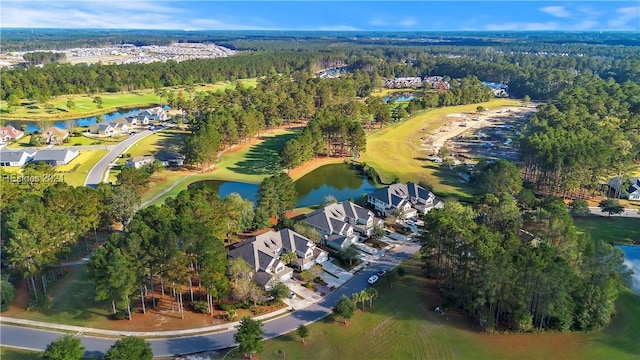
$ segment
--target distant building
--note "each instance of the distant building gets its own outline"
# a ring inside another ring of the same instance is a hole
[[[45,143],[54,145],[58,144],[62,144],[65,139],[69,136],[69,131],[53,126],[50,127],[43,130],[40,136],[43,138]]]
[[[0,167],[20,167],[31,161],[36,154],[36,150],[22,150],[20,151],[0,151]]]
[[[145,165],[152,164],[155,160],[154,156],[138,156],[127,160],[126,165],[130,167],[134,167],[135,169],[139,169],[145,166]]]
[[[118,120],[106,122],[103,122],[95,124],[89,126],[89,133],[96,134],[106,136],[111,136],[121,134],[122,132],[126,132],[129,128],[129,126],[126,120],[122,119]]]
[[[163,166],[168,166],[166,167],[175,166],[183,166],[185,158],[183,155],[174,152],[166,151],[161,151],[153,157],[161,162]]]
[[[23,137],[24,136],[24,132],[15,128],[12,126],[3,126],[5,127],[0,127],[0,142],[5,142],[5,143],[13,140],[17,140]]]
[[[45,163],[52,166],[62,165],[66,165],[74,159],[79,155],[79,151],[74,148],[69,148],[65,149],[49,149],[41,150],[37,151],[33,159],[33,163]]]
[[[153,107],[155,108],[147,109],[139,113],[138,116],[144,116],[148,118],[148,120],[162,121],[166,121],[168,118],[167,112],[161,107]]]

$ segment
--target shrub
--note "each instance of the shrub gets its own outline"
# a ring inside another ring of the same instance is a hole
[[[407,273],[406,272],[405,268],[400,266],[400,267],[396,268],[398,269],[396,270],[399,276],[403,276]]]
[[[0,311],[6,311],[9,307],[10,303],[15,295],[15,290],[13,284],[5,279],[0,280]]]
[[[265,310],[262,308],[256,306],[252,306],[248,309],[252,312],[252,314],[256,315],[260,315],[260,314],[264,313]]]
[[[116,314],[113,315],[113,318],[116,320],[124,320],[128,319],[128,313],[121,311],[117,311]]]
[[[209,307],[207,302],[205,301],[195,301],[191,303],[191,304],[194,310],[195,311],[200,312],[204,314],[209,314]]]
[[[45,311],[49,309],[51,305],[49,299],[49,297],[45,294],[40,294],[37,299],[35,297],[31,297],[28,307],[27,306],[27,311]]]

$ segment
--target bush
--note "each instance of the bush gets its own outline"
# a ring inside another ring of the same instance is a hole
[[[49,310],[51,305],[49,299],[48,295],[44,294],[39,294],[38,298],[32,297],[31,298],[29,302],[29,304],[27,308],[27,311],[44,311]]]
[[[195,311],[200,312],[204,314],[209,314],[209,306],[207,302],[205,301],[195,301],[191,303],[191,304],[194,310]]]
[[[126,312],[121,311],[117,311],[116,314],[113,315],[113,318],[116,320],[124,320],[128,319],[128,313]]]
[[[5,279],[0,280],[0,311],[4,311],[8,310],[10,304],[15,294],[15,290],[13,284]]]
[[[406,273],[406,271],[404,267],[399,266],[396,271],[397,271],[398,275],[400,276],[404,276]]]
[[[255,306],[251,306],[249,309],[252,313],[252,314],[256,315],[260,315],[260,314],[264,313],[265,310],[259,307]]]

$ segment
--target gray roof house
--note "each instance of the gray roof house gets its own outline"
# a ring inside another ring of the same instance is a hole
[[[47,149],[38,151],[33,158],[33,163],[46,163],[52,166],[63,165],[67,164],[77,157],[79,155],[79,151],[74,148],[68,148],[66,149]]]
[[[155,108],[147,109],[139,113],[138,116],[145,116],[150,120],[162,121],[166,121],[168,118],[167,112],[161,107],[153,107]]]
[[[0,167],[6,167],[13,166],[17,167],[22,166],[31,161],[36,154],[36,150],[23,150],[19,151],[0,151]]]
[[[344,201],[339,203],[331,204],[315,211],[306,216],[302,221],[310,225],[323,235],[327,246],[337,250],[343,249],[358,241],[360,235],[369,237],[375,225],[381,225],[382,221],[374,216],[373,212],[349,201]]]
[[[404,219],[415,217],[418,213],[424,214],[434,208],[439,208],[443,207],[443,203],[437,199],[433,193],[419,185],[412,183],[403,184],[397,183],[377,190],[367,196],[367,202],[386,216],[392,215],[400,211],[404,214]]]
[[[127,131],[129,127],[127,120],[123,119],[119,119],[112,121],[107,121],[95,124],[89,126],[89,132],[96,134],[110,136],[115,134],[119,134],[124,131]]]
[[[258,285],[268,289],[277,281],[286,281],[292,277],[293,269],[286,267],[284,263],[280,260],[280,256],[285,253],[294,252],[299,257],[290,264],[298,270],[303,270],[311,268],[314,264],[323,262],[327,260],[328,254],[324,251],[316,247],[312,241],[297,233],[289,229],[285,228],[277,232],[270,231],[249,239],[230,251],[228,255],[231,258],[241,258],[251,265],[255,270],[254,280]]]
[[[635,178],[635,183],[632,183],[627,191],[628,193],[628,200],[635,201],[640,201],[640,178]]]
[[[163,166],[183,166],[185,158],[183,155],[174,152],[168,151],[159,151],[154,157],[155,159],[160,161]]]
[[[155,161],[155,157],[153,156],[138,156],[127,160],[126,165],[130,167],[134,167],[135,169],[139,169],[146,165],[151,164]]]
[[[621,195],[629,200],[634,201],[640,201],[640,178],[632,178],[628,179],[628,183],[624,181],[622,177],[615,177],[609,181],[609,186],[617,192],[621,193]],[[622,186],[628,184],[630,185],[625,189]]]

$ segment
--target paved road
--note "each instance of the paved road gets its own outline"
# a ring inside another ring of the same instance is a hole
[[[640,218],[640,210],[636,209],[629,208],[625,208],[622,214],[611,215],[611,217],[621,217]],[[609,217],[609,214],[604,212],[598,207],[589,207],[590,210],[592,215],[602,216]]]
[[[85,181],[85,186],[93,186],[93,187],[102,182],[104,174],[110,164],[114,162],[119,155],[124,152],[127,148],[143,138],[153,133],[153,131],[146,130],[131,136],[120,143],[114,146],[110,150],[90,171]]]
[[[419,250],[419,245],[414,243],[409,243],[400,246],[363,270],[340,288],[328,295],[317,303],[303,309],[297,310],[287,315],[265,323],[265,338],[272,338],[291,331],[301,324],[306,324],[320,319],[331,313],[331,308],[341,295],[350,295],[367,287],[367,279],[378,270],[393,267]],[[176,338],[149,340],[156,356],[168,356],[228,348],[235,345],[233,338],[234,331],[227,331],[210,334]],[[37,350],[43,350],[52,341],[63,334],[51,331],[0,324],[0,344],[8,346],[19,347]],[[85,355],[90,356],[100,356],[113,344],[114,340],[110,339],[84,336],[79,335],[86,350]],[[386,286],[384,278],[379,286]]]

